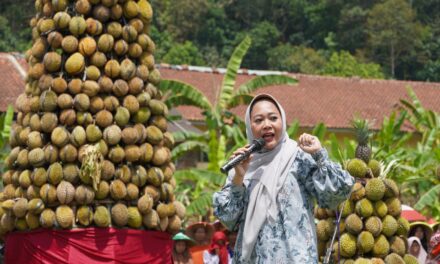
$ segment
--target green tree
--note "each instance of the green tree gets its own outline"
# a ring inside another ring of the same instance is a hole
[[[434,61],[430,60],[423,66],[424,67],[417,72],[416,73],[416,78],[419,80],[435,82],[439,82],[440,80],[440,59]]]
[[[25,30],[24,32],[29,34],[28,38],[22,38],[23,32],[15,33],[11,27],[10,27],[8,19],[5,17],[0,15],[0,51],[5,52],[19,52],[19,51],[23,52],[30,47],[30,41],[28,41],[30,34],[29,30]]]
[[[421,46],[423,33],[423,28],[421,24],[416,21],[416,17],[414,11],[406,0],[386,0],[385,2],[377,4],[374,6],[368,16],[367,25],[368,42],[376,59],[383,64],[389,66],[390,73],[394,78],[396,68],[403,54],[411,51],[417,47]]]
[[[184,64],[191,65],[201,65],[199,66],[206,65],[204,61],[201,54],[198,49],[191,41],[186,41],[182,44],[178,43],[180,44],[175,43],[162,58],[162,62],[180,65]]]
[[[158,62],[162,62],[163,57],[167,54],[170,49],[175,45],[175,42],[172,36],[167,31],[161,32],[159,30],[156,26],[152,26],[150,31],[151,37],[154,41],[156,45],[156,50],[154,54],[155,60]]]
[[[268,65],[267,64],[268,57],[267,52],[269,49],[277,44],[280,36],[280,33],[276,27],[272,24],[266,21],[259,23],[252,29],[248,32],[243,32],[236,37],[239,39],[243,39],[243,35],[247,35],[249,34],[252,39],[253,43],[249,50],[248,55],[243,62],[243,66],[247,68],[262,69],[267,69]]]
[[[311,48],[303,46],[293,46],[289,44],[282,44],[267,51],[268,55],[268,64],[270,69],[286,71],[293,72],[297,72],[309,74],[319,74],[322,69],[325,65],[326,61],[325,57],[318,52]]]
[[[29,25],[30,20],[34,14],[33,1],[21,1],[5,0],[0,2],[0,51],[6,52],[15,51],[23,52],[31,46],[31,29]]]
[[[224,182],[225,177],[219,175],[220,167],[225,161],[228,156],[228,151],[238,142],[243,143],[245,137],[242,132],[243,121],[230,110],[238,106],[248,104],[254,97],[250,94],[256,90],[270,85],[283,84],[288,84],[292,85],[297,83],[296,79],[287,76],[279,75],[268,75],[258,76],[240,85],[238,89],[234,89],[236,81],[237,74],[243,59],[251,44],[251,39],[247,36],[234,51],[229,60],[227,68],[217,98],[216,103],[212,104],[205,95],[200,92],[197,88],[188,84],[174,80],[162,80],[159,86],[160,90],[164,92],[164,97],[165,101],[170,108],[180,105],[190,105],[202,109],[208,131],[201,135],[196,135],[189,133],[176,135],[176,139],[180,138],[186,141],[173,148],[173,157],[177,157],[188,150],[199,149],[206,153],[209,161],[208,167],[208,171],[192,170],[186,170],[180,173],[183,177],[176,177],[176,181],[183,180],[177,185],[181,188],[185,188],[185,174],[188,174],[188,178],[196,178],[197,180],[190,183],[191,188],[196,189],[202,186],[207,188],[201,188],[204,192],[196,193],[187,193],[192,204],[188,207],[188,211],[204,215],[211,204],[211,196],[214,191],[219,189]],[[210,188],[209,176],[214,173],[222,179],[221,184]],[[201,195],[195,198],[194,195]],[[207,178],[202,176],[207,174]]]
[[[193,40],[201,27],[204,23],[203,19],[208,7],[208,0],[167,0],[165,4],[159,3],[159,6],[165,10],[161,10],[161,21],[166,31],[170,32],[176,41],[182,42],[186,40]]]
[[[347,6],[341,10],[340,18],[338,22],[337,37],[338,45],[341,49],[349,51],[353,53],[358,49],[363,49],[366,41],[366,34],[364,26],[367,20],[368,10],[358,6],[351,7]]]
[[[380,65],[373,63],[362,63],[357,61],[348,51],[342,51],[338,53],[333,53],[331,57],[325,66],[322,72],[324,74],[330,75],[337,76],[349,77],[356,76],[364,78],[370,78],[383,79],[384,75],[381,70]]]

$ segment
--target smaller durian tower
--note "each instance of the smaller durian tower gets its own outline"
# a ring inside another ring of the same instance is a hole
[[[409,228],[409,222],[401,216],[401,203],[399,199],[399,187],[393,180],[386,178],[384,167],[379,161],[371,158],[372,152],[370,145],[371,134],[368,121],[355,118],[352,122],[358,142],[354,158],[348,161],[345,166],[347,170],[356,180],[349,198],[340,204],[337,211],[333,211],[319,207],[315,208],[315,217],[317,221],[318,252],[320,261],[325,262],[346,264],[350,263],[363,264],[398,263],[405,264],[418,263],[417,259],[408,253],[407,239]],[[326,259],[326,253],[331,252],[330,258]],[[336,228],[335,240],[331,243]]]

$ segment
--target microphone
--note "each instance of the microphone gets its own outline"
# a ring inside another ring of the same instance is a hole
[[[240,154],[236,156],[230,160],[225,163],[220,169],[222,173],[226,173],[231,169],[237,165],[239,163],[247,158],[253,153],[260,150],[264,147],[265,143],[265,141],[262,137],[258,139],[254,139],[246,152],[242,154]]]

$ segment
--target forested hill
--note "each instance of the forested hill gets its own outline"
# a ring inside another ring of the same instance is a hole
[[[243,63],[243,67],[254,69],[281,70],[293,72],[347,76],[359,76],[367,78],[388,78],[412,80],[440,81],[440,1],[433,0],[271,0],[150,0],[155,11],[154,26],[150,31],[157,46],[155,57],[158,62],[224,67],[233,49],[247,34],[251,36],[253,43]],[[31,32],[28,22],[35,12],[33,0],[18,1],[12,0],[0,0],[0,51],[23,51],[30,46]],[[118,0],[122,2],[130,0]]]

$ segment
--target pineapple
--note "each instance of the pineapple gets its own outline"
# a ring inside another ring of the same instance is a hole
[[[371,133],[369,130],[369,124],[367,120],[357,118],[352,121],[352,124],[355,131],[358,144],[356,148],[355,155],[355,157],[361,159],[367,164],[369,163],[371,156],[372,151],[370,146],[369,145],[369,141]]]

